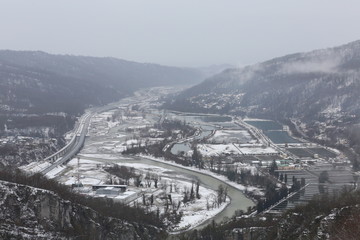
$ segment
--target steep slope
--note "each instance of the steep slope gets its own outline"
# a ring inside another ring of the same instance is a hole
[[[319,240],[332,239],[343,240],[341,239],[354,240],[359,239],[359,235],[360,231],[358,227],[360,208],[360,192],[349,188],[341,191],[314,197],[311,201],[303,205],[300,205],[279,215],[270,214],[265,214],[249,217],[238,218],[223,224],[211,224],[197,232],[189,233],[189,237],[184,239],[212,239],[227,240],[248,239],[271,240],[304,240],[315,239]]]
[[[196,105],[192,108],[197,108],[203,111],[216,112],[245,112],[249,114],[266,114],[273,117],[282,116],[312,117],[327,112],[346,112],[350,114],[359,114],[360,99],[358,95],[360,88],[360,40],[339,47],[313,51],[308,53],[299,53],[278,58],[262,63],[238,69],[229,69],[180,94],[168,107],[187,109],[183,103],[187,102]]]
[[[91,104],[102,104],[119,98],[127,94],[131,94],[135,90],[141,88],[166,85],[180,85],[193,84],[201,80],[201,74],[199,70],[163,66],[152,64],[137,63],[111,58],[102,58],[64,55],[53,55],[42,52],[10,51],[0,51],[0,79],[1,89],[0,95],[1,105],[0,109],[5,110],[14,110],[30,112],[56,112],[60,111],[65,112],[76,112]]]
[[[298,130],[314,140],[337,147],[346,148],[350,147],[359,153],[360,135],[359,121],[360,117],[360,40],[338,47],[312,51],[307,53],[299,53],[277,58],[258,64],[237,69],[229,69],[204,81],[198,85],[186,90],[168,101],[166,108],[184,111],[194,111],[218,113],[229,113],[242,116],[269,118],[288,124],[295,130],[295,124]]]
[[[105,217],[90,208],[61,199],[58,195],[50,191],[31,187],[23,185],[0,181],[0,193],[1,199],[0,204],[1,208],[0,219],[0,239],[94,239],[98,240],[103,239],[159,239],[161,235],[160,229],[149,225],[143,225],[136,223],[131,223],[120,219]]]

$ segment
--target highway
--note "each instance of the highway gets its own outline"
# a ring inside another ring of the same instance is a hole
[[[80,117],[79,121],[75,126],[74,135],[67,145],[55,153],[47,157],[42,161],[46,162],[50,162],[52,164],[39,171],[41,173],[45,175],[56,167],[60,165],[65,163],[73,158],[77,154],[78,154],[84,145],[86,137],[90,123],[91,118],[96,114],[111,110],[118,107],[118,103],[116,102],[105,106],[93,108],[91,109],[81,117]]]
[[[67,145],[55,153],[45,158],[42,162],[48,162],[52,164],[38,171],[43,174],[46,174],[52,170],[56,167],[68,161],[80,152],[85,142],[86,137],[90,123],[91,118],[96,114],[111,110],[117,108],[121,105],[125,104],[129,106],[133,104],[138,104],[142,107],[152,101],[154,101],[157,99],[157,95],[151,94],[144,92],[135,93],[138,99],[137,100],[125,99],[119,100],[121,101],[111,103],[104,106],[91,108],[83,115],[75,125],[74,129],[74,135]],[[156,88],[154,91],[156,92]]]
[[[43,175],[47,173],[56,167],[64,163],[69,160],[73,157],[80,151],[84,144],[88,129],[90,122],[90,120],[94,113],[86,113],[80,120],[74,135],[73,137],[67,145],[63,148],[54,154],[46,158],[45,160],[49,159],[49,160],[55,157],[55,159],[51,165],[47,167],[40,171]]]

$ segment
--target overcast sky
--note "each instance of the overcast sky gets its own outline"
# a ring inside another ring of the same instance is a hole
[[[360,39],[360,0],[206,0],[56,0],[0,0],[0,49],[25,50],[40,50],[52,53],[99,56],[110,56],[128,60],[179,66],[202,66],[226,63],[240,66],[254,63],[291,53],[338,45]]]

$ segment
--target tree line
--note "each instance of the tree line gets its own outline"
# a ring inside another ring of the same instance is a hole
[[[164,225],[163,220],[154,213],[146,211],[140,207],[136,206],[132,207],[120,203],[116,203],[110,199],[96,198],[81,195],[73,191],[68,187],[51,179],[47,179],[46,177],[39,173],[32,175],[27,175],[20,171],[19,169],[10,167],[5,167],[0,169],[0,180],[26,185],[51,191],[57,194],[61,199],[68,200],[75,204],[78,204],[89,207],[106,217],[112,217],[132,222],[134,222],[156,226],[162,228]]]

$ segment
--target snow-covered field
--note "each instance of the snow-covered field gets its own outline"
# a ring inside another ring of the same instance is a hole
[[[230,143],[234,142],[239,143],[247,143],[256,142],[256,140],[252,138],[252,137],[247,130],[217,130],[213,136],[209,139],[208,138],[208,142],[221,143]]]
[[[180,222],[171,228],[174,231],[179,231],[195,227],[223,210],[230,200],[228,197],[227,202],[217,206],[217,192],[201,185],[199,186],[200,199],[195,199],[185,204],[182,203],[185,190],[189,193],[192,187],[195,192],[195,180],[164,168],[141,163],[126,162],[118,165],[134,168],[137,173],[143,174],[144,178],[148,174],[156,174],[160,178],[157,189],[152,182],[151,187],[145,187],[145,179],[142,187],[135,187],[132,179],[128,188],[128,190],[123,194],[138,193],[139,196],[136,201],[141,205],[143,201],[142,193],[147,196],[154,195],[155,200],[151,210],[156,211],[158,208],[162,214],[165,206],[164,196],[170,195],[174,203],[181,203],[177,212],[182,212],[183,216]],[[75,184],[79,173],[81,182],[87,190],[87,194],[96,195],[90,189],[92,185],[105,184],[111,175],[103,169],[105,166],[109,166],[111,161],[115,160],[114,156],[101,154],[86,154],[86,156],[80,157],[79,164],[77,159],[72,159],[67,165],[65,169],[61,167],[62,174],[57,179],[67,185]],[[47,175],[54,177],[61,171],[55,169]],[[103,158],[103,161],[88,160],[94,158],[99,159]],[[170,205],[170,208],[174,207]]]
[[[23,171],[35,173],[40,171],[51,165],[49,162],[45,162],[41,161],[43,162],[33,162],[27,165],[20,167],[20,169],[25,170]]]
[[[211,156],[232,155],[267,155],[278,154],[278,152],[274,149],[270,147],[267,147],[256,145],[247,144],[246,146],[237,144],[233,144],[229,143],[231,144],[199,144],[198,147],[198,151],[204,156]]]
[[[199,144],[198,147],[198,151],[204,156],[218,156],[228,154],[236,155],[237,154],[241,154],[237,148],[232,144]]]
[[[79,163],[79,169],[78,166],[78,161],[74,158],[66,165],[66,169],[64,169],[64,173],[57,179],[67,185],[71,185],[76,183],[77,176],[80,175],[80,179],[81,183],[87,186],[102,184],[106,181],[108,174],[101,168],[102,162],[98,162],[93,160],[88,160],[84,158],[80,158]]]
[[[268,147],[246,147],[238,145],[237,145],[241,154],[248,155],[265,155],[278,154],[278,153],[274,148]]]

